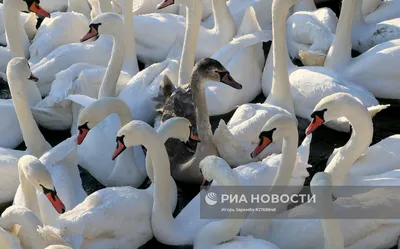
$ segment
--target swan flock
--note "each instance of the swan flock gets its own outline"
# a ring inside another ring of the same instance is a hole
[[[396,124],[400,98],[400,0],[0,0],[0,114],[5,118],[0,121],[0,249],[120,249],[188,247],[201,249],[400,249],[400,130]],[[261,191],[264,196],[275,196],[277,203],[253,202],[252,196]],[[236,193],[235,199],[218,195],[221,190]],[[308,195],[309,199],[298,202],[291,197]]]

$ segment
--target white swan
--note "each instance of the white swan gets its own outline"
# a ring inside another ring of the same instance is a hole
[[[357,50],[358,52],[362,53],[375,46],[381,43],[395,39],[400,39],[400,18],[395,18],[390,20],[386,20],[378,23],[367,23],[364,19],[362,11],[362,0],[356,0],[356,4],[353,24],[352,37],[352,43],[353,49]]]
[[[314,119],[306,131],[307,134],[312,132],[326,121],[339,117],[347,117],[353,128],[352,136],[346,145],[334,151],[329,160],[325,171],[333,175],[333,185],[345,185],[349,186],[356,185],[364,186],[395,185],[390,183],[393,181],[399,182],[397,170],[398,168],[398,158],[396,155],[400,155],[400,135],[394,135],[381,141],[370,147],[369,146],[372,141],[373,131],[373,126],[372,121],[365,107],[356,99],[349,94],[341,93],[337,93],[322,99],[315,108],[312,117]],[[346,196],[354,194],[349,191],[349,193],[340,192],[335,190],[335,195],[340,196]],[[380,168],[375,166],[380,164]],[[362,189],[355,189],[359,191]]]
[[[27,2],[20,0],[15,1],[9,0],[5,0],[3,4],[3,14],[5,30],[7,35],[7,42],[8,48],[0,47],[0,56],[2,59],[0,63],[0,72],[5,72],[7,64],[11,58],[16,57],[22,57],[29,58],[29,41],[22,24],[20,16],[20,11],[31,11],[46,17],[50,17],[50,14],[41,8],[37,1],[30,2],[28,6]]]
[[[317,9],[313,0],[301,0],[296,4],[294,6],[294,13],[287,20],[287,42],[289,54],[292,58],[300,58],[304,65],[311,66],[322,66],[326,55],[333,41],[338,20],[336,15],[330,8],[323,8]]]
[[[315,196],[316,204],[316,209],[320,216],[321,220],[321,224],[323,229],[325,242],[324,245],[324,249],[344,249],[344,241],[339,219],[334,219],[337,217],[331,197],[332,193],[332,177],[330,174],[323,172],[319,172],[314,175],[311,181],[310,185],[311,189],[311,193]]]
[[[17,164],[20,157],[26,154],[30,154],[39,157],[52,147],[45,141],[36,124],[29,109],[30,103],[34,103],[40,100],[40,94],[34,83],[30,79],[34,80],[35,78],[31,73],[29,69],[27,60],[23,58],[13,58],[8,65],[7,75],[11,93],[14,97],[10,100],[1,100],[1,113],[7,116],[7,122],[2,122],[2,134],[0,142],[1,146],[14,148],[25,139],[26,151],[11,150],[4,148],[0,148],[0,169],[2,172],[1,193],[0,202],[4,203],[12,200],[19,183],[18,178]]]
[[[34,64],[38,63],[43,58],[56,48],[62,45],[66,44],[79,42],[79,39],[87,32],[86,28],[90,19],[89,13],[90,9],[87,1],[75,0],[68,0],[68,13],[60,12],[52,13],[52,19],[45,19],[41,24],[29,48],[31,59],[30,57],[30,62]],[[81,7],[87,7],[85,9]]]
[[[77,128],[79,132],[78,141],[79,164],[87,170],[101,183],[106,186],[127,186],[138,187],[142,184],[146,177],[145,162],[145,156],[141,147],[137,146],[127,150],[114,161],[112,160],[110,152],[115,148],[115,137],[119,129],[131,121],[132,117],[129,107],[121,100],[117,98],[105,97],[98,100],[92,99],[88,97],[76,95],[70,95],[68,98],[81,104],[85,107],[80,114],[77,123]],[[108,118],[111,114],[113,117]]]
[[[167,56],[168,52],[176,41],[180,42],[184,40],[186,18],[181,16],[159,13],[161,14],[155,14],[139,16],[135,16],[135,35],[137,46],[138,58],[146,64],[163,61]],[[196,49],[196,60],[209,57],[224,45],[232,40],[236,33],[236,26],[232,17],[226,5],[226,0],[213,0],[213,10],[216,21],[214,28],[207,29],[201,26],[198,37],[190,37],[190,39],[197,40],[199,44]],[[166,7],[174,3],[179,4],[195,6],[192,12],[201,18],[202,1],[175,0],[175,1],[162,2],[158,8]],[[149,33],[150,28],[153,32]],[[187,79],[182,82],[188,82]]]
[[[364,0],[363,3],[363,8],[364,20],[368,23],[378,23],[383,21],[392,19],[400,17],[398,10],[400,6],[400,1],[396,0],[388,0],[382,1],[372,0],[368,1]],[[369,3],[369,10],[368,8],[367,4],[368,6]]]
[[[21,246],[19,239],[13,234],[7,231],[0,227],[0,243],[4,249],[23,249]]]
[[[273,120],[269,120],[269,126],[265,128],[269,130],[276,127],[276,131],[274,135],[274,139],[281,139],[283,135],[287,141],[285,149],[285,154],[279,162],[279,169],[276,170],[271,167],[266,166],[261,169],[255,164],[251,164],[233,169],[236,171],[242,185],[254,185],[262,186],[274,184],[280,185],[281,180],[287,180],[287,184],[294,185],[300,188],[303,186],[304,180],[308,174],[305,170],[304,163],[299,163],[297,167],[299,167],[299,172],[292,173],[295,166],[296,158],[297,139],[298,139],[295,119],[288,116],[278,116]],[[169,189],[166,185],[159,185],[155,184],[155,196],[159,201],[155,202],[156,206],[153,207],[152,220],[154,235],[160,242],[171,245],[179,245],[192,244],[199,229],[212,220],[200,219],[200,195],[197,195],[178,215],[175,219],[172,216],[172,210],[167,205],[169,202],[168,197],[163,193]],[[167,172],[163,175],[157,175],[155,172],[155,179],[166,176]],[[282,130],[280,129],[282,122],[285,123]],[[279,161],[277,157],[270,161]],[[222,159],[217,162],[222,162],[226,164]],[[297,191],[294,187],[292,191]],[[300,174],[295,176],[294,174]]]
[[[272,242],[281,248],[294,249],[319,249],[325,246],[330,245],[332,249],[341,248],[351,249],[366,248],[390,248],[397,245],[400,231],[400,226],[396,214],[397,209],[395,208],[399,203],[399,193],[394,189],[389,189],[382,188],[374,190],[364,194],[356,195],[352,197],[338,198],[333,203],[333,207],[330,194],[331,190],[324,182],[322,187],[319,182],[328,180],[328,176],[321,179],[321,175],[316,175],[317,179],[313,180],[311,188],[316,195],[316,204],[313,203],[303,204],[283,213],[279,214],[277,218],[272,220],[267,232],[257,237]],[[393,219],[371,219],[370,217],[376,217],[377,212],[384,214],[392,215]],[[368,217],[367,219],[351,219],[357,213],[361,213],[363,217]],[[323,194],[322,202],[318,203],[318,195]],[[323,221],[314,218],[323,216]],[[332,229],[327,235],[327,229]],[[339,229],[342,231],[340,235]]]
[[[193,249],[232,249],[237,248],[248,249],[252,248],[267,249],[279,249],[278,247],[264,240],[256,239],[250,236],[244,237],[240,236],[236,236],[239,232],[244,219],[235,219],[229,216],[224,220],[212,222],[206,225],[198,232],[194,241]],[[235,171],[231,169],[229,165],[225,163],[215,163],[214,161],[223,160],[215,156],[208,156],[200,162],[200,168],[206,181],[210,181],[215,180],[225,186],[241,186],[240,181]]]
[[[19,179],[20,185],[14,200],[14,204],[26,207],[31,210],[37,217],[41,217],[41,212],[38,201],[36,193],[37,191],[45,195],[56,211],[61,214],[65,212],[65,206],[59,197],[58,198],[57,192],[52,179],[50,173],[47,169],[42,162],[35,157],[30,155],[26,155],[21,157],[18,163]]]
[[[153,203],[153,196],[146,190],[140,190],[130,187],[121,187],[117,188],[106,188],[98,191],[90,195],[80,204],[72,210],[60,216],[59,220],[52,225],[59,234],[65,238],[72,236],[82,236],[84,240],[81,248],[111,248],[128,249],[137,248],[151,239],[153,235],[150,216]],[[118,144],[113,156],[115,158],[121,153],[126,146],[133,146],[142,144],[146,146],[153,161],[154,175],[160,174],[165,168],[169,170],[169,163],[162,136],[158,134],[154,129],[147,124],[141,121],[132,121],[126,125],[119,131],[117,140]],[[179,118],[174,121],[182,123],[177,130],[180,139],[185,140],[189,139],[190,129],[190,122],[181,118]],[[172,195],[167,198],[176,197],[176,187],[169,193]],[[127,132],[124,137],[118,137],[122,130]],[[175,184],[170,175],[166,175],[169,179],[170,184]],[[154,185],[158,184],[158,179],[154,178]],[[132,207],[135,209],[127,211],[128,207]],[[175,207],[168,203],[170,209]],[[170,125],[174,123],[172,119]],[[46,230],[50,232],[51,228]],[[92,229],[96,227],[100,229]],[[107,226],[104,225],[106,221]]]
[[[222,120],[214,134],[214,140],[220,156],[228,162],[232,166],[236,166],[248,163],[254,160],[250,156],[250,151],[258,144],[257,136],[267,120],[279,113],[289,113],[294,115],[293,101],[290,95],[289,80],[287,73],[287,62],[284,60],[287,55],[286,45],[279,41],[285,39],[285,25],[284,20],[286,20],[287,12],[283,13],[283,8],[278,6],[277,2],[272,6],[273,14],[273,43],[277,44],[271,48],[272,52],[274,70],[272,88],[271,92],[266,100],[263,104],[244,104],[237,109],[228,123],[228,128]],[[273,144],[257,158],[261,159],[272,153],[279,153],[281,149],[281,144]]]
[[[343,2],[339,23],[335,38],[327,56],[325,63],[325,67],[333,69],[347,79],[364,87],[377,97],[382,98],[391,98],[396,99],[400,98],[400,91],[397,86],[399,81],[400,74],[397,69],[390,67],[400,59],[400,39],[388,41],[377,45],[362,54],[356,58],[351,58],[351,51],[352,47],[351,40],[351,32],[352,28],[351,24],[353,20],[353,16],[356,5],[356,0],[351,0]]]

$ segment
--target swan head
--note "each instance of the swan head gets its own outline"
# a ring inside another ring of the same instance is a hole
[[[83,37],[82,37],[80,41],[83,42],[95,37],[99,37],[101,35],[109,35],[117,37],[121,37],[123,36],[122,31],[124,26],[124,22],[121,16],[115,13],[102,13],[93,19],[89,25],[89,30],[87,34]]]
[[[239,186],[240,182],[237,176],[225,160],[217,156],[208,156],[202,160],[199,164],[200,170],[203,175],[204,180],[203,181],[203,186],[205,182],[210,182],[214,180],[223,185],[234,185]]]
[[[229,71],[218,61],[214,59],[210,58],[206,58],[197,62],[194,67],[192,77],[200,77],[204,82],[209,81],[213,81],[220,82],[229,86],[236,89],[242,89],[242,85],[235,81],[231,76]]]
[[[61,214],[65,212],[65,206],[58,196],[52,180],[51,176],[49,172],[43,163],[35,157],[30,155],[25,155],[19,159],[18,166],[21,172],[25,175],[25,177],[34,188],[41,192],[46,196],[57,212]]]
[[[191,140],[196,142],[200,142],[200,140],[198,137],[196,129],[192,127],[190,122],[188,119],[181,117],[173,117],[162,123],[161,127],[160,125],[159,132],[161,129],[165,130],[169,130],[168,134],[173,134],[173,137],[182,141],[183,142],[187,142]]]
[[[295,130],[297,131],[297,122],[296,118],[290,115],[284,114],[278,114],[273,117],[267,121],[259,135],[259,140],[258,144],[251,154],[251,157],[254,158],[258,156],[261,152],[273,142],[285,138]]]
[[[161,136],[149,125],[143,121],[135,120],[127,124],[119,130],[116,140],[117,146],[113,154],[112,160],[114,160],[128,147],[139,145],[148,145],[152,143],[158,143],[163,140]],[[172,118],[165,122],[160,128],[168,128],[164,125],[170,126],[174,126],[173,129],[182,129],[175,132],[174,137],[179,139],[182,141],[188,141],[191,133],[190,125],[189,121],[183,118],[177,117],[179,118]]]
[[[50,18],[50,14],[46,11],[39,5],[40,1],[41,0],[4,0],[4,5],[7,6],[7,5],[19,11],[26,12],[33,12],[41,16]]]
[[[7,66],[7,77],[10,79],[18,79],[31,80],[37,82],[38,78],[32,74],[29,64],[26,58],[21,57],[17,57],[12,59],[11,59]]]
[[[80,114],[78,120],[77,124],[79,133],[77,139],[78,145],[83,144],[84,140],[92,128],[94,128],[97,124],[101,122],[108,116],[113,113],[117,112],[123,116],[128,116],[126,117],[132,118],[131,113],[129,108],[125,102],[118,98],[112,97],[105,97],[94,102],[83,109]]]
[[[314,109],[311,115],[312,120],[310,124],[306,130],[306,134],[308,135],[313,132],[319,127],[326,122],[331,120],[335,120],[339,118],[351,115],[358,115],[353,113],[365,112],[368,113],[368,111],[362,104],[358,99],[347,93],[335,93],[320,100]]]

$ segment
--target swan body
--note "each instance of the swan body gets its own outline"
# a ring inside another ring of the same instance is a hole
[[[151,208],[153,204],[153,196],[146,190],[140,190],[130,187],[119,187],[117,188],[106,188],[98,191],[88,196],[85,200],[72,210],[67,212],[58,219],[53,225],[54,228],[59,230],[59,234],[64,238],[78,235],[84,238],[83,242],[80,248],[116,248],[125,249],[137,248],[151,239],[153,235],[151,223]],[[155,173],[164,167],[161,163],[167,164],[169,170],[165,148],[161,142],[163,139],[148,125],[140,121],[132,121],[123,127],[118,133],[118,137],[122,131],[128,130],[132,126],[134,128],[126,134],[124,146],[139,145],[131,142],[130,137],[138,137],[137,133],[156,144],[158,138],[160,146],[156,152],[153,147],[147,146],[153,160],[153,169]],[[175,127],[180,139],[188,140],[190,132],[188,120],[176,119],[169,122],[168,126],[179,122],[179,126]],[[114,154],[114,158],[120,155],[122,143],[118,142],[117,148]],[[174,189],[175,193],[171,192],[171,199],[175,194],[175,204],[169,208],[174,208],[176,204],[176,185]],[[134,211],[130,210],[127,212],[126,207],[134,207]],[[169,175],[170,184],[175,184]],[[147,138],[152,133],[154,138]],[[157,184],[158,179],[154,179],[154,184]],[[164,159],[161,155],[164,149]],[[104,226],[104,222],[107,222],[108,226]],[[93,227],[98,227],[102,229],[93,229]]]
[[[194,241],[194,249],[204,249],[208,248],[217,249],[253,248],[268,249],[280,249],[273,244],[263,240],[256,239],[250,236],[244,237],[236,236],[239,232],[244,219],[231,219],[228,217],[224,220],[212,222],[206,225],[198,232]],[[206,181],[216,180],[225,186],[240,186],[240,182],[237,175],[223,159],[213,156],[209,156],[202,160],[200,164],[200,168]]]
[[[337,93],[322,99],[315,108],[314,113],[316,113],[320,110],[326,110],[317,115],[314,119],[322,118],[327,121],[339,116],[346,117],[352,125],[353,129],[352,135],[348,143],[344,146],[335,150],[329,159],[325,171],[332,174],[334,185],[361,186],[395,185],[391,182],[398,182],[397,164],[395,155],[398,154],[400,139],[400,135],[395,135],[385,139],[375,145],[369,147],[372,140],[373,132],[372,120],[365,107],[351,95],[343,93]],[[346,193],[339,189],[334,191],[336,196],[350,196],[355,193]],[[308,126],[307,133],[311,132],[317,128],[318,124]],[[342,107],[347,107],[345,111],[337,111]],[[375,168],[378,162],[382,167]],[[362,189],[356,189],[356,191],[362,191]],[[381,155],[376,153],[382,152]]]
[[[138,54],[138,58],[146,64],[163,61],[167,56],[168,52],[176,41],[181,42],[184,38],[186,24],[186,18],[180,16],[168,14],[157,13],[155,14],[139,16],[134,16],[135,34]],[[236,33],[236,27],[232,17],[226,6],[226,0],[213,0],[213,10],[214,14],[217,18],[216,24],[213,29],[208,29],[201,26],[197,40],[199,45],[196,49],[196,60],[211,56],[219,49],[232,40]],[[201,15],[201,3],[194,5],[197,7],[193,10],[197,15]],[[153,32],[149,33],[150,28]]]
[[[357,0],[356,5],[353,24],[352,39],[352,43],[353,49],[357,50],[358,52],[363,53],[369,49],[381,43],[395,39],[400,39],[400,18],[398,18],[387,20],[377,23],[369,23],[365,22],[364,17],[362,13],[362,0]]]
[[[379,1],[377,6],[374,8],[368,11],[364,12],[364,6],[366,1],[363,1],[363,10],[364,18],[367,23],[377,23],[382,22],[386,20],[389,20],[400,17],[400,15],[397,10],[399,9],[400,5],[400,1],[396,0],[386,0],[384,1]],[[373,1],[376,2],[378,1]]]
[[[238,30],[238,35],[229,43],[223,47],[215,54],[211,57],[221,62],[229,71],[232,71],[232,75],[238,82],[242,82],[243,89],[240,91],[235,90],[227,86],[223,86],[215,82],[208,82],[206,88],[206,95],[209,115],[212,116],[224,114],[229,112],[236,108],[237,105],[250,102],[261,92],[261,84],[262,72],[264,61],[261,42],[270,40],[270,32],[262,32],[258,24],[253,7],[249,7],[245,15],[241,26]],[[221,96],[226,96],[222,100]],[[227,97],[232,95],[232,98]]]
[[[23,249],[21,246],[21,245],[18,238],[14,235],[13,234],[6,231],[2,228],[0,228],[0,243],[4,249]]]
[[[70,12],[64,13],[60,12],[52,13],[52,19],[45,19],[42,23],[35,36],[29,49],[31,58],[30,59],[30,63],[36,64],[56,48],[62,45],[67,44],[79,42],[80,38],[87,32],[88,20],[83,14],[75,12]]]
[[[287,20],[287,42],[289,54],[291,58],[297,58],[302,60],[303,64],[310,66],[322,66],[326,55],[333,41],[338,20],[335,13],[330,8],[323,8],[317,9],[313,1],[311,0],[300,0],[294,7],[294,13]],[[314,55],[315,58],[306,58],[301,56],[301,51],[307,51]]]
[[[364,87],[377,97],[384,98],[392,98],[396,99],[400,97],[400,93],[397,89],[398,79],[400,75],[396,69],[392,67],[393,63],[400,58],[400,39],[393,40],[381,43],[368,50],[356,58],[351,58],[351,28],[348,24],[352,22],[353,18],[353,14],[356,7],[356,1],[346,1],[343,5],[341,16],[337,31],[337,35],[330,49],[325,63],[325,67],[332,69],[341,74],[343,77]],[[378,61],[382,62],[377,64]]]
[[[272,55],[267,58],[273,61],[274,72],[272,78],[273,83],[271,93],[263,104],[245,104],[238,107],[227,126],[222,120],[214,135],[214,140],[220,156],[228,162],[232,166],[236,166],[248,163],[255,160],[250,157],[250,151],[255,148],[258,141],[258,134],[267,121],[275,115],[281,113],[285,113],[294,115],[293,101],[290,95],[289,80],[287,73],[287,62],[283,59],[287,54],[287,50],[284,43],[279,43],[279,39],[284,39],[285,35],[282,31],[285,31],[286,25],[283,21],[287,15],[289,6],[284,14],[276,4],[272,6],[274,23],[272,32],[273,43],[278,45],[271,47]],[[256,156],[260,160],[272,153],[279,153],[282,146],[274,143],[261,154]]]

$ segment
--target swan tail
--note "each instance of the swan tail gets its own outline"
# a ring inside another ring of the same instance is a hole
[[[312,134],[311,134],[307,136],[306,136],[302,143],[298,149],[298,153],[300,156],[300,161],[303,162],[308,162],[310,151],[310,147],[312,139]]]
[[[214,136],[214,142],[218,151],[220,157],[223,158],[232,168],[258,160],[250,158],[250,152],[245,149],[242,145],[232,134],[228,128],[224,120],[220,120],[219,125],[215,131]]]
[[[368,107],[368,112],[370,113],[371,117],[373,117],[378,113],[383,110],[391,106],[389,105],[391,104],[386,104],[388,105],[379,105]]]

